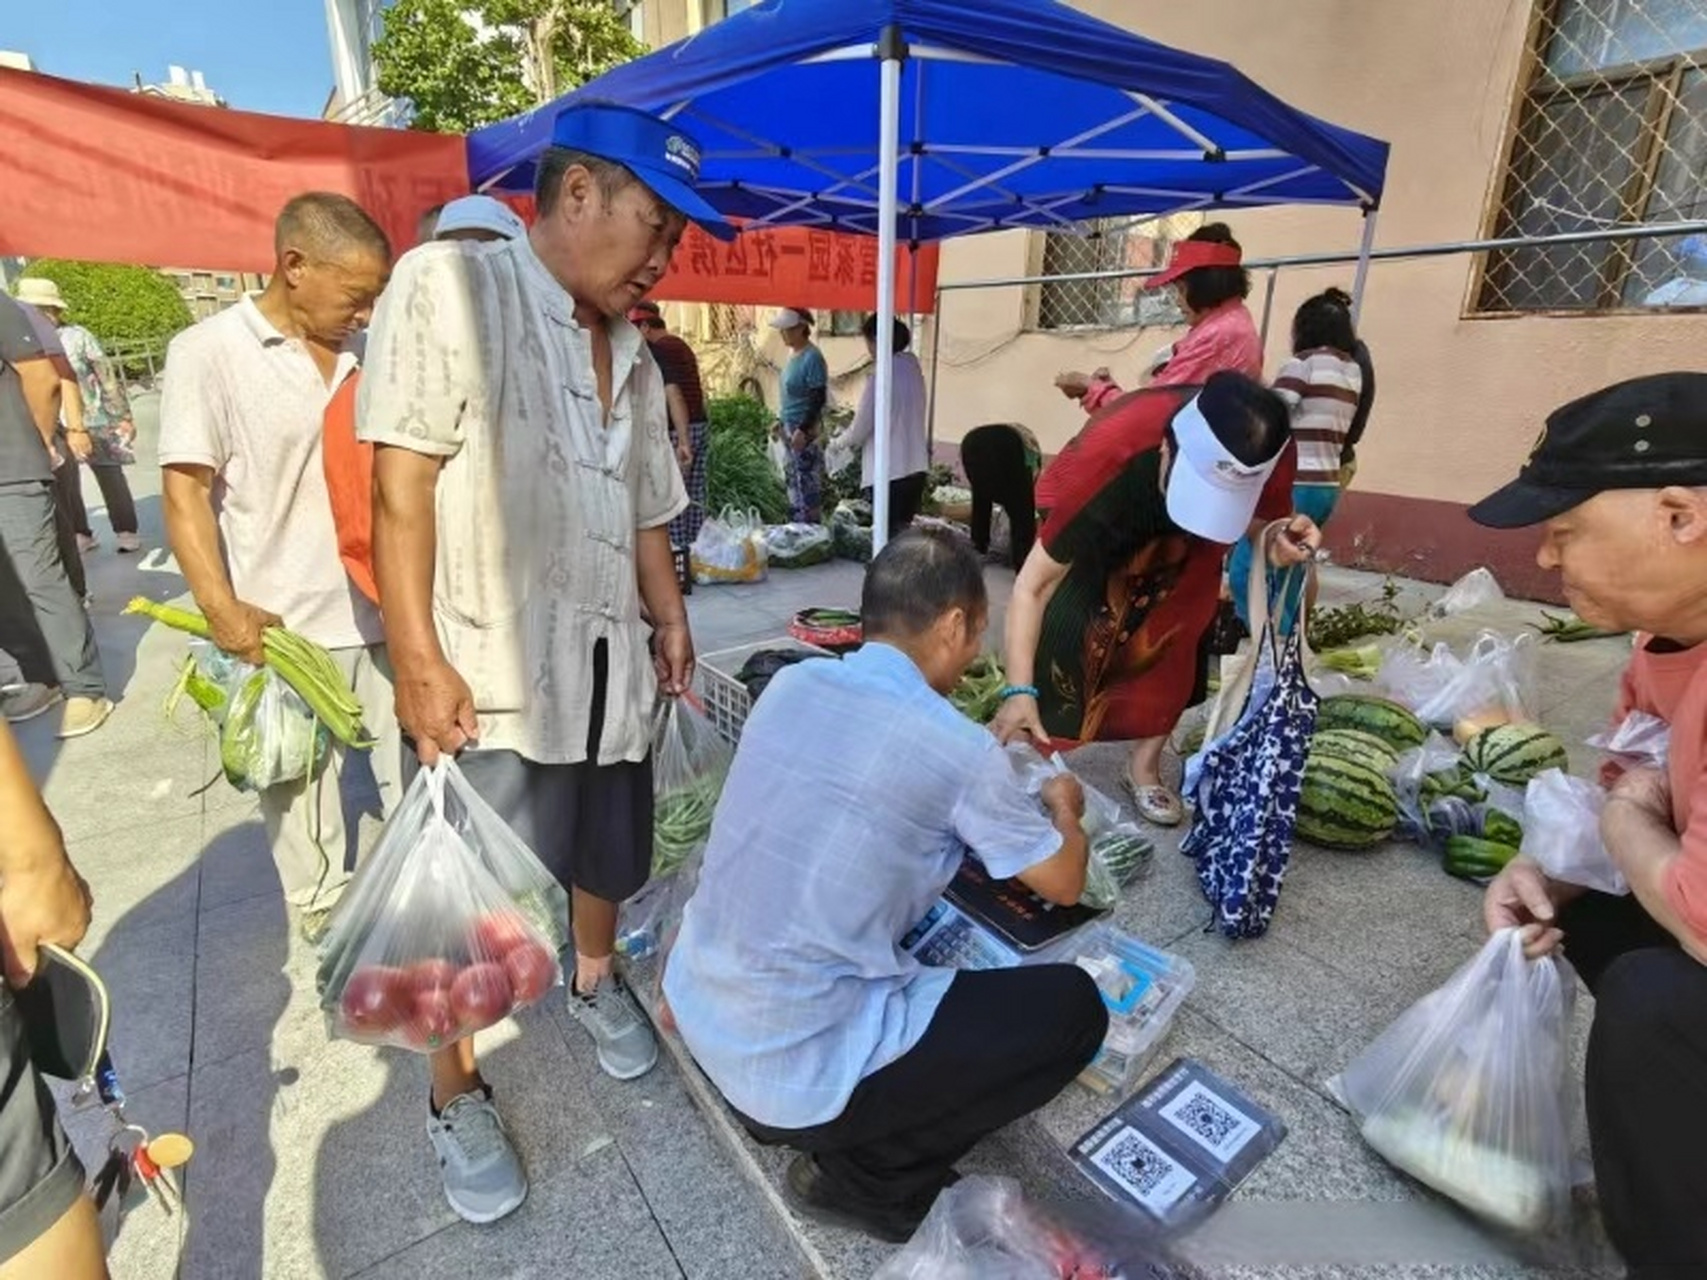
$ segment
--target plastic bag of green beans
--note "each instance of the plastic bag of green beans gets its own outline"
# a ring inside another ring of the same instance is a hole
[[[674,874],[695,851],[703,848],[710,833],[713,815],[733,757],[732,749],[715,729],[697,698],[692,694],[664,700],[655,719],[652,754],[654,785],[654,849],[652,875],[657,878]]]

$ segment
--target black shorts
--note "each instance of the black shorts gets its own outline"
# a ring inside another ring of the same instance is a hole
[[[0,984],[0,1265],[29,1247],[71,1209],[85,1189],[85,1173],[59,1123],[53,1097],[31,1063],[23,1023],[9,991]]]
[[[457,764],[472,786],[534,852],[565,888],[572,888],[616,904],[634,896],[649,880],[653,841],[653,797],[652,760],[597,765],[597,745],[602,735],[608,675],[608,650],[601,640],[594,648],[594,679],[587,761],[577,764],[541,764],[508,750],[468,750],[458,757]],[[406,766],[411,780],[419,762],[410,751]]]

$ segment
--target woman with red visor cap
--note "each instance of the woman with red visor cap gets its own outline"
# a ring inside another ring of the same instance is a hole
[[[1150,371],[1149,386],[1202,385],[1213,372],[1233,371],[1261,381],[1263,374],[1263,350],[1260,335],[1244,300],[1250,293],[1250,277],[1242,263],[1242,250],[1225,224],[1211,223],[1200,228],[1175,246],[1167,270],[1145,281],[1145,288],[1172,287],[1190,327],[1185,337],[1159,354]],[[1092,414],[1123,393],[1105,368],[1093,374],[1065,373],[1056,378],[1056,386]]]

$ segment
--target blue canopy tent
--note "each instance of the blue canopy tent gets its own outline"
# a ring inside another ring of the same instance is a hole
[[[1295,111],[1225,63],[1176,50],[1047,0],[763,0],[699,34],[611,72],[556,102],[476,132],[467,139],[470,176],[478,189],[531,190],[534,159],[548,146],[556,113],[579,100],[613,100],[675,119],[702,143],[702,190],[719,211],[761,225],[806,225],[878,235],[880,262],[893,263],[898,239],[917,243],[1011,227],[1070,230],[1081,220],[1214,208],[1313,203],[1364,208],[1366,254],[1385,176],[1388,145]],[[881,547],[888,525],[888,432],[877,431],[874,544]],[[888,421],[892,404],[892,355],[879,343],[875,384],[879,421]],[[887,332],[896,311],[893,271],[878,271],[879,334]]]

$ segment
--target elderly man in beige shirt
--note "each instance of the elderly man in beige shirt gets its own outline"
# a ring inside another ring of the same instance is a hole
[[[356,203],[340,195],[312,192],[289,201],[276,221],[276,269],[266,290],[175,337],[167,354],[159,442],[165,523],[173,552],[220,649],[259,664],[263,628],[281,623],[329,649],[364,708],[366,726],[377,740],[369,758],[385,812],[393,805],[401,773],[401,748],[377,612],[351,585],[339,556],[322,459],[323,419],[328,400],[357,364],[348,346],[366,320],[390,270],[390,246],[382,230]],[[297,912],[304,937],[316,942],[349,877],[341,785],[349,756],[338,747],[326,776],[263,790],[259,801],[286,899]]]
[[[627,313],[663,276],[690,217],[716,235],[733,233],[696,192],[698,146],[676,127],[629,108],[593,103],[562,112],[537,170],[538,221],[528,237],[505,243],[428,244],[405,256],[374,317],[358,399],[358,436],[377,445],[373,552],[389,653],[396,667],[396,713],[423,764],[454,753],[465,775],[570,891],[574,918],[569,1010],[592,1036],[602,1069],[619,1080],[642,1076],[656,1062],[656,1039],[612,966],[617,907],[648,879],[652,841],[650,727],[658,695],[686,692],[694,655],[666,526],[688,501],[669,438],[663,377]],[[452,1206],[469,1221],[492,1221],[520,1205],[527,1185],[466,1040],[434,1056],[430,1128]],[[651,618],[654,659],[640,604]]]

